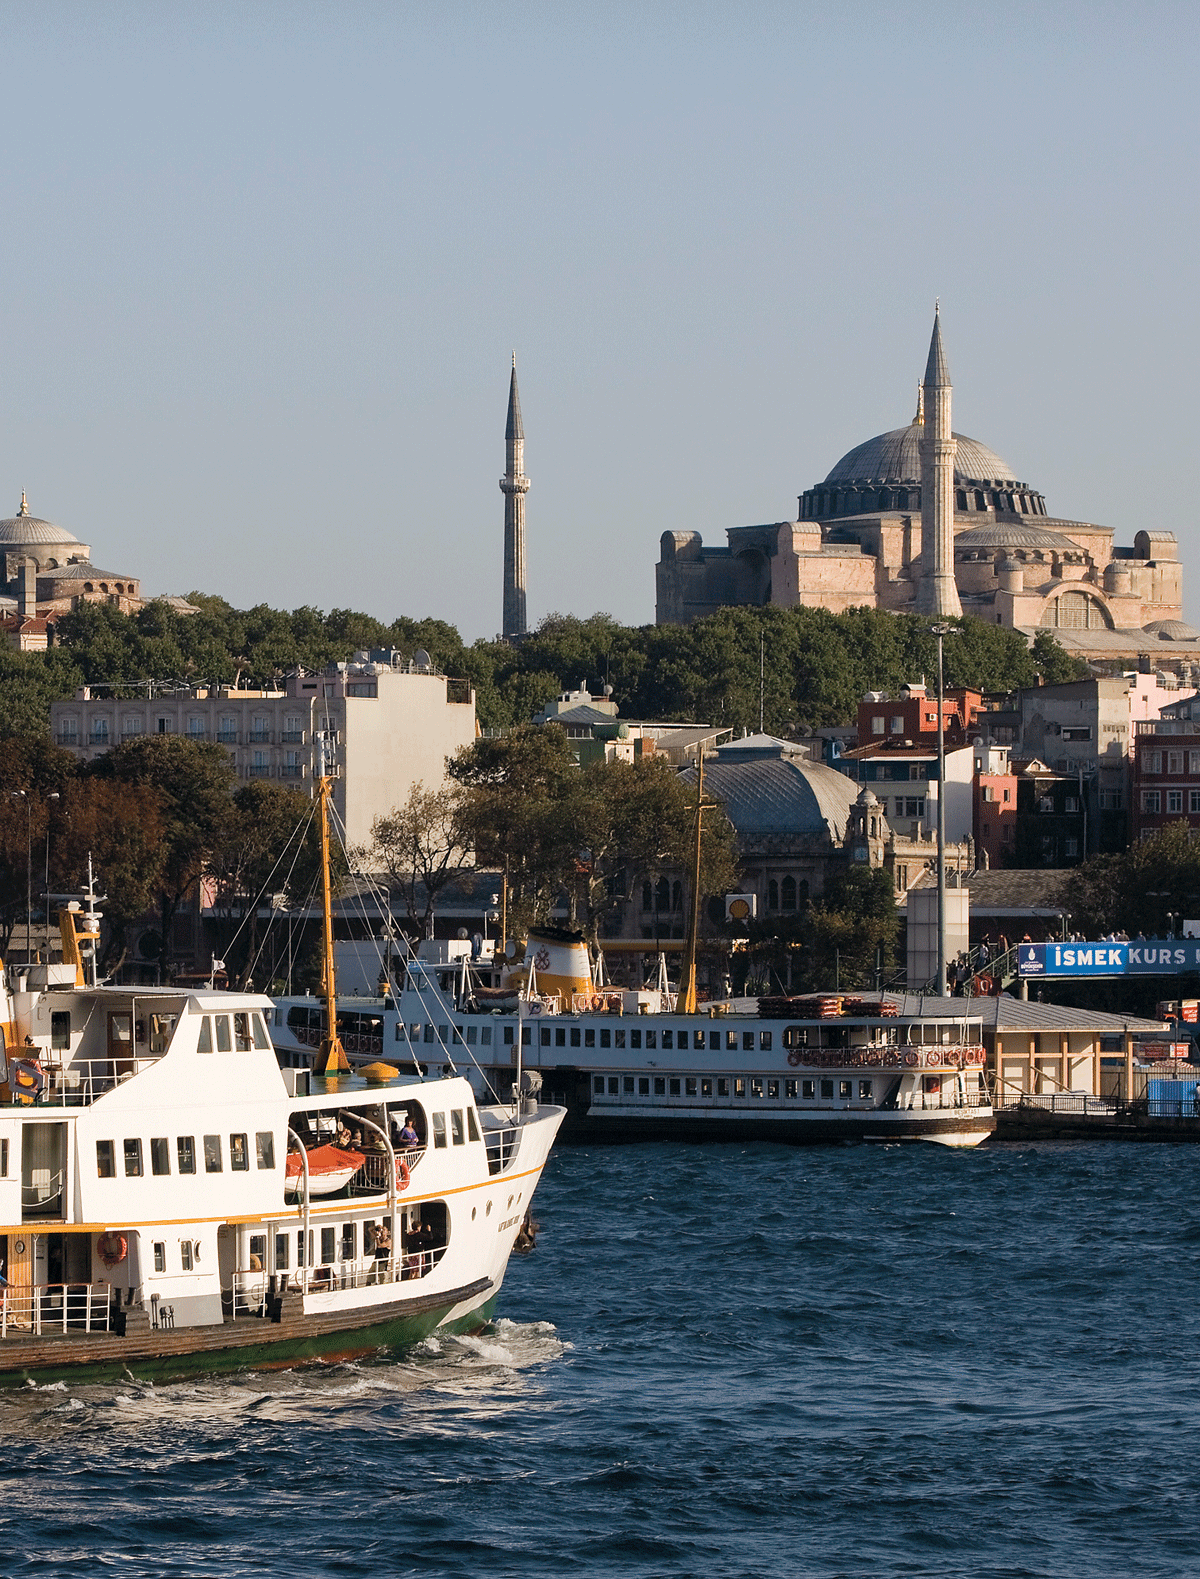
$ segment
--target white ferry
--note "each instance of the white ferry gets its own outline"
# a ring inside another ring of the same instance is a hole
[[[100,917],[75,905],[62,913],[63,962],[3,973],[0,990],[4,1045],[0,1074],[0,1383],[70,1374],[158,1376],[358,1354],[418,1340],[436,1328],[475,1329],[488,1320],[563,1113],[536,1101],[537,1073],[527,1076],[515,1105],[480,1106],[468,1080],[450,1073],[427,1079],[415,1066],[343,1069],[336,1043],[324,1050],[326,1074],[282,1068],[271,1040],[272,1000],[257,994],[104,986],[95,983],[94,947]]]
[[[996,1125],[987,1084],[981,1019],[966,1012],[928,1015],[892,996],[832,994],[802,999],[755,999],[705,1005],[687,1015],[664,981],[653,989],[629,990],[596,983],[581,936],[552,928],[531,930],[522,963],[512,966],[492,946],[453,940],[426,941],[406,963],[396,995],[346,1001],[338,1012],[339,1031],[352,1062],[386,1057],[441,1074],[458,1067],[470,1076],[480,1096],[507,1090],[516,1067],[538,1070],[552,1100],[568,1111],[562,1138],[581,1141],[762,1139],[795,1143],[920,1139],[958,1147],[976,1146]],[[326,1033],[327,1015],[316,998],[279,999],[272,1030],[282,1060],[303,1067]]]

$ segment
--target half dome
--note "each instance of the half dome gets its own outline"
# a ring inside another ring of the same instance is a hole
[[[1168,641],[1193,641],[1200,640],[1200,631],[1186,622],[1175,620],[1154,621],[1143,628],[1146,633]]]
[[[954,538],[954,551],[982,551],[994,549],[1043,549],[1060,553],[1064,552],[1085,553],[1082,547],[1064,534],[1050,529],[1017,521],[995,521],[957,533]]]

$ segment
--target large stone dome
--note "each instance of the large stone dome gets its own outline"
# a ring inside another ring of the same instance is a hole
[[[921,477],[919,443],[923,430],[921,424],[913,424],[876,436],[855,447],[841,458],[825,478],[825,485],[885,483],[919,485]],[[958,446],[955,469],[955,483],[964,484],[978,481],[1020,484],[1016,474],[996,453],[978,441],[961,434],[954,434]]]
[[[14,517],[0,519],[0,547],[6,546],[62,544],[76,545],[80,542],[72,533],[48,521],[32,516],[29,512],[26,499],[23,492],[19,511]]]

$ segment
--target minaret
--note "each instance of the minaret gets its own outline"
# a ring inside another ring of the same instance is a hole
[[[505,517],[503,595],[503,637],[507,639],[519,638],[527,633],[526,589],[525,495],[531,484],[523,472],[524,435],[519,399],[514,351],[506,429],[506,474],[498,483],[505,496]]]
[[[922,393],[924,423],[920,441],[922,554],[921,575],[916,602],[917,612],[943,617],[963,614],[954,576],[954,475],[957,444],[952,431],[951,402],[952,389],[940,331],[940,311],[935,307],[935,318]]]

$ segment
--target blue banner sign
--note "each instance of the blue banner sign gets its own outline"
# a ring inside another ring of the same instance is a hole
[[[1073,942],[1025,943],[1018,946],[1018,973],[1019,977],[1133,976],[1175,974],[1200,971],[1200,939],[1177,940],[1166,939],[1131,942]]]

